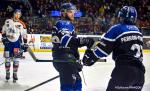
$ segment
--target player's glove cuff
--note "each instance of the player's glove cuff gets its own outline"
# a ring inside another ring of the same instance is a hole
[[[27,45],[26,43],[22,45],[21,48],[23,50],[25,51],[23,52],[27,52],[28,46],[29,48],[28,43]]]
[[[8,40],[6,37],[2,37],[1,39],[3,44],[5,45],[10,42]]]
[[[88,49],[87,49],[84,56],[82,61],[85,66],[90,66],[94,64],[99,58],[97,58],[94,54],[92,50]]]

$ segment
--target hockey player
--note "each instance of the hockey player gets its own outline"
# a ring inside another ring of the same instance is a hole
[[[148,47],[150,47],[150,40],[148,41],[146,41],[147,48]]]
[[[6,80],[9,80],[10,78],[10,73],[11,61],[13,61],[13,81],[16,82],[14,81],[18,80],[17,73],[19,65],[19,60],[20,56],[18,55],[21,50],[21,47],[24,51],[25,52],[28,46],[27,45],[27,32],[25,24],[20,20],[21,15],[21,11],[20,9],[16,9],[13,14],[13,17],[10,19],[6,19],[5,23],[2,28],[2,41],[4,45],[4,56],[6,61],[5,65],[6,73]],[[23,45],[22,43],[23,41]]]
[[[135,8],[131,6],[125,6],[119,11],[118,16],[120,22],[117,24],[111,27],[101,39],[100,43],[98,43],[94,49],[87,49],[83,58],[83,61],[84,65],[91,66],[100,58],[108,56],[112,51],[112,57],[115,62],[115,67],[112,72],[110,80],[106,91],[141,91],[142,87],[143,87],[144,81],[145,68],[142,62],[143,60],[143,51],[142,53],[143,39],[142,34],[135,24],[137,19],[137,12]]]
[[[92,46],[94,42],[93,39],[87,38],[77,38],[74,27],[73,23],[72,23],[74,19],[74,13],[76,12],[76,8],[73,4],[69,3],[63,3],[60,9],[61,11],[61,19],[57,21],[55,25],[54,26],[52,34],[52,40],[53,46],[52,53],[53,59],[54,61],[56,60],[58,62],[52,62],[55,68],[59,73],[60,77],[60,86],[61,84],[60,90],[63,91],[82,91],[82,85],[81,78],[79,74],[79,73],[82,69],[82,65],[79,62],[79,56],[78,47],[85,46],[90,47]]]

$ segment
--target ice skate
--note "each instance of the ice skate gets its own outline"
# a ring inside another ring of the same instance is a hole
[[[25,56],[22,56],[19,58],[24,59],[25,59]]]
[[[13,81],[14,83],[18,80],[17,73],[13,73]]]
[[[10,78],[10,72],[6,72],[6,80],[7,82]]]

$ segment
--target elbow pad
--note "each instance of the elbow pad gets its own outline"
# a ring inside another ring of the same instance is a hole
[[[88,46],[86,47],[90,49],[93,45],[95,41],[91,38],[79,38],[79,47],[86,46]]]
[[[61,40],[61,45],[65,47],[78,47],[79,41],[79,39],[75,37],[67,35],[66,35],[62,37]]]

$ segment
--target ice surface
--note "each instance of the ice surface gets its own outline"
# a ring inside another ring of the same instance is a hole
[[[45,81],[58,75],[57,71],[54,69],[52,63],[48,62],[34,62],[28,53],[25,53],[26,58],[24,60],[20,60],[20,63],[18,73],[18,77],[19,79],[16,84],[12,82],[12,78],[7,82],[5,80],[5,70],[4,65],[1,65],[0,68],[0,91],[22,91],[38,84]],[[110,55],[107,59],[107,62],[98,62],[94,65],[91,67],[85,67],[83,68],[83,72],[85,77],[86,83],[87,84],[86,86],[83,80],[83,91],[105,91],[110,77],[111,72],[114,66],[114,62],[112,60]],[[149,91],[150,89],[150,53],[144,53],[144,63],[146,67],[145,83],[142,91]],[[60,86],[59,82],[59,78],[58,78],[54,80],[36,88],[30,91],[59,91],[59,86]],[[51,54],[47,52],[42,53],[38,52],[39,53],[35,53],[38,58],[43,59],[51,59]],[[2,56],[2,53],[0,53],[0,61],[4,60]],[[11,74],[12,72],[12,67],[11,69]],[[81,76],[83,77],[82,74],[81,72]],[[83,54],[84,53],[80,54],[83,55]],[[12,73],[11,76],[12,77]]]

